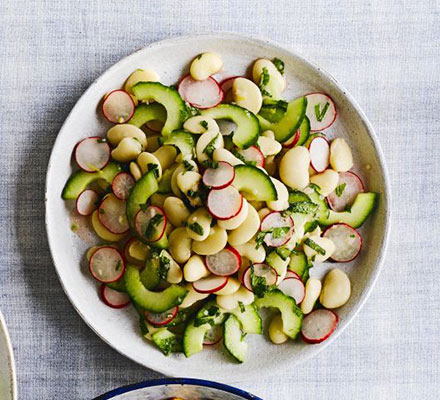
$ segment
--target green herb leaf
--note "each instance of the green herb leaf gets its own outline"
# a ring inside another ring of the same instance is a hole
[[[194,198],[198,197],[198,192],[196,191],[194,191],[190,189],[190,190],[187,191],[186,194],[189,198]]]
[[[205,120],[200,121],[199,123],[204,129],[208,130],[208,122]]]
[[[146,238],[151,238],[153,235],[156,227],[160,224],[163,219],[164,218],[162,214],[155,214],[150,220],[144,234]]]
[[[241,313],[244,313],[246,310],[244,305],[243,302],[239,301],[238,303],[240,310]]]
[[[272,62],[280,73],[282,74],[280,75],[284,75],[284,70],[285,66],[283,61],[282,60],[278,58],[274,58],[272,61]]]
[[[254,268],[255,267],[251,266],[251,272],[250,270],[251,280],[251,284],[254,294],[258,297],[264,297],[265,293],[266,293],[271,290],[272,290],[272,287],[268,285],[267,284],[266,278],[263,276],[259,276],[254,273]]]
[[[206,168],[211,168],[216,169],[218,166],[218,162],[213,160],[205,160],[201,162],[202,166]]]
[[[299,202],[294,203],[289,207],[288,211],[291,213],[310,214],[315,214],[318,209],[318,205],[312,202],[301,201]]]
[[[161,255],[159,257],[159,268],[158,272],[161,279],[166,280],[168,273],[169,270],[171,266],[171,261],[168,257]]]
[[[148,163],[147,166],[147,170],[148,172],[153,171],[156,178],[159,178],[159,172],[158,165],[154,163]]]
[[[207,145],[203,151],[203,153],[207,154],[210,157],[212,157],[212,155],[216,148],[216,142],[219,136],[219,134],[217,134]]]
[[[314,250],[319,254],[324,255],[326,254],[326,250],[316,243],[316,242],[309,238],[306,238],[305,242],[304,240],[305,245],[306,245]]]
[[[78,226],[77,224],[73,223],[72,222],[71,229],[73,232],[77,231],[79,227]]]
[[[322,121],[331,103],[327,102],[326,103],[321,111],[321,104],[319,103],[314,106],[316,118],[320,123]]]
[[[270,75],[267,68],[265,67],[264,67],[260,76],[259,83],[258,85],[262,94],[265,96],[272,97],[271,93],[266,90],[266,87],[270,80]]]
[[[256,240],[256,244],[255,248],[257,249],[263,244],[265,236],[269,232],[261,231],[257,233]]]
[[[148,207],[148,204],[144,203],[145,204],[139,204],[140,209],[145,212]]]
[[[286,234],[290,231],[290,227],[286,226],[287,227],[277,227],[273,229],[272,234],[273,238],[281,238],[286,236]]]
[[[204,232],[203,228],[199,223],[195,222],[189,224],[187,224],[187,227],[198,235],[201,236],[203,236]]]
[[[339,197],[341,197],[346,187],[346,183],[345,182],[343,183],[342,184],[337,186],[335,190],[336,195]]]
[[[193,171],[194,169],[193,163],[192,165],[188,160],[184,159],[182,162],[182,163],[184,167],[187,171]]]
[[[290,256],[291,252],[290,250],[284,247],[280,247],[275,250],[276,252],[284,261]]]
[[[121,260],[118,260],[115,267],[115,271],[119,271],[121,269],[122,265],[122,264]]]
[[[103,215],[106,213],[104,208],[99,208],[99,213]]]

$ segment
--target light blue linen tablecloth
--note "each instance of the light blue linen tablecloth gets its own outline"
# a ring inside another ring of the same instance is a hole
[[[51,148],[61,124],[81,94],[95,78],[119,59],[154,41],[176,35],[215,31],[234,31],[254,34],[272,39],[292,48],[319,64],[340,80],[359,102],[375,127],[387,159],[394,197],[391,243],[383,272],[369,300],[353,323],[331,347],[312,360],[279,376],[240,383],[241,387],[267,399],[438,399],[440,395],[440,311],[439,288],[440,258],[439,228],[440,136],[440,1],[312,1],[146,1],[0,0],[0,305],[9,326],[16,358],[20,399],[86,399],[118,386],[160,376],[124,358],[101,341],[80,319],[63,293],[50,258],[44,225],[43,189],[47,163]]]

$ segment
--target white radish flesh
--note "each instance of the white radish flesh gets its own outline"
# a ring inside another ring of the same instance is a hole
[[[352,172],[339,172],[339,178],[337,186],[337,190],[333,191],[330,195],[327,196],[328,203],[333,210],[338,212],[345,211],[347,207],[351,205],[354,201],[357,195],[365,191],[363,184],[361,180],[357,175]]]
[[[103,284],[100,288],[101,298],[104,303],[108,306],[112,308],[119,309],[124,307],[130,304],[131,300],[129,296],[125,293],[117,291]]]
[[[110,159],[111,151],[109,144],[100,137],[91,137],[82,140],[75,146],[74,157],[77,164],[81,169],[87,172],[95,172],[104,168],[108,163]]]
[[[205,264],[208,270],[213,274],[219,276],[228,276],[232,275],[238,271],[241,265],[241,258],[239,253],[234,249],[230,247],[227,247],[215,254],[206,256],[205,260]]]
[[[106,228],[112,233],[117,234],[121,234],[125,233],[129,230],[129,226],[128,221],[126,215],[126,202],[117,198],[116,196],[109,194],[111,195],[106,196],[99,207],[98,214],[98,218],[102,225]]]
[[[91,257],[89,263],[89,270],[93,277],[98,281],[102,283],[109,283],[114,282],[121,278],[125,271],[125,264],[121,253],[113,247],[105,246],[96,250]]]
[[[97,207],[97,203],[100,196],[95,191],[90,189],[86,189],[80,194],[76,200],[76,209],[78,213],[83,216],[90,216]]]
[[[223,98],[223,92],[216,80],[210,77],[208,79],[199,81],[194,79],[189,75],[186,75],[181,81],[178,88],[179,93],[183,99],[195,107],[202,109],[212,108],[222,102]]]
[[[164,212],[160,207],[154,206],[148,206],[145,211],[143,209],[139,210],[135,217],[135,229],[139,235],[141,237],[151,242],[154,242],[160,240],[165,232],[167,224],[167,220],[166,216]],[[151,222],[152,224],[151,230],[149,227]],[[152,223],[153,217],[156,222]]]
[[[203,175],[203,182],[206,186],[217,189],[221,189],[226,187],[231,184],[235,176],[235,171],[232,165],[226,162],[219,162],[217,168],[207,168]]]
[[[289,277],[284,279],[278,286],[278,289],[282,291],[285,294],[293,298],[298,306],[303,300],[305,295],[305,289],[304,285],[302,281],[298,279]]]
[[[327,228],[323,235],[326,238],[331,239],[335,246],[335,249],[331,256],[331,260],[338,262],[348,262],[353,260],[360,252],[362,245],[362,240],[357,230],[346,224],[342,223],[337,223]]]
[[[310,121],[311,132],[321,131],[331,126],[334,122],[336,118],[337,114],[336,108],[334,103],[332,99],[325,94],[321,93],[311,93],[306,95],[307,101],[307,105],[306,114]]]
[[[333,333],[336,328],[338,321],[338,316],[333,312],[329,310],[323,309],[318,309],[309,314],[304,318],[301,329],[302,336],[304,340],[308,343],[319,343],[325,340]]]
[[[244,159],[247,162],[255,163],[256,166],[264,168],[265,160],[264,156],[260,149],[256,146],[255,145],[243,150],[239,150],[238,152]]]
[[[226,285],[228,281],[228,277],[218,276],[209,276],[192,283],[194,290],[200,293],[214,293],[222,289]]]
[[[328,141],[323,137],[316,137],[311,141],[309,145],[310,159],[310,164],[313,169],[317,172],[322,172],[326,170],[329,164],[330,151],[330,147]]]
[[[213,189],[209,192],[207,199],[207,207],[209,212],[216,218],[220,220],[226,220],[235,217],[240,211],[242,207],[243,201],[243,197],[236,188],[230,185],[225,188],[217,190]]]
[[[132,117],[134,113],[135,107],[134,101],[130,95],[126,91],[122,90],[114,90],[105,96],[102,106],[102,111],[104,116],[109,122],[116,123],[120,124],[128,122]]]
[[[264,277],[266,281],[266,285],[269,286],[276,285],[278,277],[277,273],[275,269],[265,264],[260,263],[258,264],[254,264],[247,268],[243,275],[243,284],[246,289],[253,292],[252,281],[252,272],[256,276],[260,277]]]
[[[112,189],[114,194],[117,198],[121,200],[125,200],[128,198],[129,194],[135,183],[134,177],[130,174],[126,172],[120,172],[113,180],[112,185]]]
[[[282,246],[288,242],[292,235],[293,231],[294,224],[293,219],[289,216],[284,216],[279,212],[271,212],[263,218],[260,227],[260,232],[267,232],[264,237],[264,241],[268,246],[273,247],[277,247]]]

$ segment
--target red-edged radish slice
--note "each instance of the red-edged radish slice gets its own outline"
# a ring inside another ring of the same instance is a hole
[[[246,162],[254,162],[257,167],[261,167],[264,168],[265,163],[265,159],[263,154],[259,148],[254,145],[246,149],[237,150],[239,151],[237,152],[243,157]]]
[[[125,293],[114,290],[104,284],[100,285],[100,292],[102,301],[108,306],[112,308],[119,309],[127,306],[131,301],[130,297]]]
[[[292,138],[283,143],[282,142],[282,147],[287,148],[293,148],[299,140],[300,138],[300,130],[297,130]]]
[[[161,133],[164,124],[162,121],[158,120],[151,120],[146,123],[147,128],[153,132],[157,133]]]
[[[261,222],[260,229],[261,232],[267,232],[264,238],[264,242],[271,247],[278,247],[282,246],[288,242],[292,235],[293,231],[294,223],[293,219],[289,216],[283,216],[281,212],[275,211],[266,215]]]
[[[320,136],[313,138],[309,145],[310,160],[310,164],[313,169],[318,173],[322,172],[326,170],[329,164],[330,151],[330,147],[328,141],[323,137]]]
[[[223,337],[223,326],[221,325],[213,325],[205,334],[203,344],[206,345],[214,345],[220,342]]]
[[[229,279],[228,277],[220,276],[208,276],[192,283],[194,290],[200,293],[214,293],[220,290],[225,287]]]
[[[205,256],[205,264],[208,270],[213,274],[219,276],[229,276],[234,274],[240,269],[241,265],[241,257],[239,253],[233,248],[228,246],[216,254]]]
[[[332,260],[338,262],[348,262],[356,258],[360,251],[362,246],[362,240],[360,235],[356,229],[344,223],[338,223],[332,225],[325,230],[323,236],[331,240],[335,244],[335,249],[331,257]]]
[[[221,161],[218,164],[217,168],[207,168],[203,175],[203,184],[211,188],[217,189],[221,189],[226,187],[230,185],[234,179],[235,175],[235,171],[232,165],[227,162]]]
[[[318,309],[307,315],[303,320],[301,330],[302,337],[305,342],[313,344],[316,343],[320,343],[327,339],[334,331],[338,323],[338,316],[332,311],[324,309]]]
[[[82,191],[76,200],[76,209],[78,213],[83,216],[90,216],[97,207],[97,203],[99,199],[99,195],[96,191],[89,189]]]
[[[109,283],[114,282],[121,278],[125,271],[125,262],[119,250],[113,247],[105,246],[96,250],[91,257],[89,263],[89,269],[92,276],[98,281],[102,283]]]
[[[213,189],[209,192],[207,199],[207,207],[209,212],[216,218],[220,220],[226,220],[235,217],[240,211],[242,207],[243,201],[243,197],[236,188],[230,185],[225,188],[219,190]]]
[[[232,134],[237,128],[237,124],[232,121],[227,120],[223,119],[218,119],[220,120],[216,120],[218,126],[221,134],[223,135],[221,136],[228,136]]]
[[[157,313],[145,310],[142,310],[142,314],[147,321],[151,324],[157,326],[162,326],[170,323],[176,316],[178,312],[178,308],[177,306],[172,308],[161,313]]]
[[[108,163],[110,159],[111,151],[109,144],[101,139],[102,137],[89,137],[81,141],[75,146],[74,157],[77,164],[81,169],[87,172],[95,172],[104,168]]]
[[[271,286],[276,284],[278,277],[277,273],[275,269],[266,264],[260,263],[258,264],[254,264],[248,267],[245,271],[243,275],[242,282],[245,288],[250,291],[253,292],[251,277],[251,272],[253,268],[253,273],[257,276],[266,278],[266,285]]]
[[[232,76],[221,81],[219,85],[225,94],[231,90],[233,85],[234,80],[237,78],[243,77],[244,78],[243,76]]]
[[[182,98],[193,106],[202,109],[206,109],[214,107],[222,102],[224,94],[216,80],[211,77],[205,80],[200,81],[194,80],[189,74],[181,80],[178,87],[178,91]]]
[[[285,294],[295,299],[296,304],[300,304],[303,300],[305,295],[305,288],[303,282],[296,278],[290,277],[285,279],[278,285],[278,289],[282,291]]]
[[[124,90],[119,89],[111,92],[106,95],[103,102],[102,107],[102,111],[104,116],[108,121],[113,123],[120,124],[128,122],[132,117],[134,113],[135,109],[135,105],[134,101],[130,95]]]
[[[126,202],[117,198],[116,196],[110,194],[106,196],[99,206],[98,215],[99,220],[103,224],[106,229],[115,234],[123,234],[129,230],[129,226],[128,221],[126,215]]]
[[[113,180],[112,185],[112,189],[114,194],[118,199],[123,200],[127,199],[131,190],[135,184],[135,180],[133,176],[129,173],[125,172],[120,172],[122,173],[117,174]]]
[[[154,206],[148,206],[145,211],[141,209],[137,213],[135,217],[135,229],[139,236],[151,242],[155,242],[161,239],[166,229],[167,222],[167,218],[165,213],[160,207]],[[151,229],[150,226],[150,220],[151,222]]]
[[[296,279],[301,280],[300,276],[295,272],[288,269],[286,272],[286,274],[285,279],[292,278]]]
[[[327,196],[327,200],[329,205],[333,210],[338,212],[345,211],[348,206],[352,205],[355,199],[358,194],[365,191],[362,181],[355,173],[349,171],[339,173],[339,177],[337,189]]]
[[[328,95],[321,93],[311,93],[306,95],[307,101],[307,105],[306,114],[310,121],[311,132],[321,131],[331,126],[334,122],[337,116],[337,113],[335,105],[332,99]]]

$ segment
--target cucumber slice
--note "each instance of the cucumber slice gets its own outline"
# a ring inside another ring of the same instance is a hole
[[[152,247],[159,249],[166,249],[169,247],[169,243],[166,232],[164,232],[164,233],[160,240],[159,240],[155,242],[148,242],[148,244]]]
[[[155,289],[159,284],[161,279],[160,274],[160,261],[159,257],[157,253],[150,252],[149,258],[147,259],[145,267],[140,274],[140,279],[142,283],[146,289],[151,290]]]
[[[259,115],[268,121],[273,123],[278,122],[283,118],[287,108],[288,103],[283,101],[278,101],[264,100],[263,106],[259,112]]]
[[[244,362],[248,346],[246,342],[244,342],[244,335],[241,329],[241,326],[239,321],[235,315],[230,315],[224,324],[224,345],[228,352],[240,363]]]
[[[154,103],[150,104],[139,104],[136,108],[133,116],[128,123],[134,125],[139,128],[142,127],[146,123],[153,120],[158,120],[163,123],[166,121],[167,115],[166,109],[159,103]]]
[[[149,290],[142,284],[138,267],[128,264],[124,275],[127,292],[132,299],[141,307],[149,311],[158,312],[163,312],[182,303],[187,293],[187,290],[180,286],[176,285],[172,285],[163,291],[161,292],[153,292]]]
[[[310,135],[310,121],[307,116],[304,116],[304,119],[303,119],[299,128],[300,132],[300,137],[298,141],[295,146],[295,147],[303,145],[309,139]]]
[[[211,325],[209,324],[205,324],[197,327],[194,325],[195,319],[191,319],[186,325],[183,337],[183,351],[186,357],[189,357],[193,355],[198,353],[203,350],[203,345],[204,339],[206,332],[210,329]]]
[[[165,328],[160,330],[151,335],[153,341],[162,352],[166,356],[173,352],[182,352],[182,343],[179,337]]]
[[[105,285],[112,289],[121,292],[126,292],[126,290],[124,277],[123,275],[120,279],[114,282],[108,283]]]
[[[371,213],[375,207],[378,197],[377,193],[368,192],[366,193],[359,193],[356,197],[354,202],[351,207],[350,211],[340,212],[336,212],[332,210],[329,211],[328,218],[325,220],[319,222],[324,225],[329,225],[340,222],[345,223],[355,228],[360,227]]]
[[[163,172],[162,176],[158,184],[158,193],[163,194],[167,194],[171,193],[172,189],[171,185],[172,177],[172,176],[178,165],[177,163],[176,165],[172,166],[164,171]]]
[[[304,279],[308,270],[311,266],[304,252],[300,251],[293,251],[290,256],[290,260],[289,264],[288,269],[296,273],[303,281],[304,283]]]
[[[235,171],[235,177],[232,185],[241,192],[245,192],[252,197],[252,200],[263,201],[277,201],[277,193],[274,184],[268,175],[260,169],[251,165],[238,165],[234,167]]]
[[[163,142],[164,145],[173,145],[177,147],[182,154],[184,158],[193,158],[195,150],[195,141],[194,136],[190,133],[182,130],[178,130],[171,133]]]
[[[221,104],[213,108],[201,111],[201,115],[213,118],[214,119],[223,119],[233,121],[237,126],[232,135],[232,140],[235,145],[241,149],[245,149],[256,143],[260,132],[260,128],[257,117],[249,111],[236,105],[225,104]]]
[[[275,290],[267,293],[263,298],[257,298],[255,302],[256,306],[260,308],[265,307],[271,307],[276,308],[280,311],[283,324],[283,332],[292,339],[295,339],[300,331],[302,323],[303,314],[300,308],[296,306],[295,300],[291,297],[286,295],[276,288]]]
[[[281,276],[285,274],[286,268],[288,262],[287,258],[283,259],[278,253],[278,249],[277,249],[268,254],[265,261],[268,265],[276,270],[278,276]]]
[[[204,305],[199,311],[195,317],[194,326],[198,327],[203,325],[208,324],[212,326],[214,325],[218,325],[223,323],[225,319],[225,315],[223,310],[218,306],[215,300],[211,300]]]
[[[114,178],[121,170],[121,165],[111,162],[100,171],[94,172],[92,173],[79,170],[73,173],[69,178],[64,187],[61,195],[64,200],[75,200],[86,188],[89,184],[99,179],[103,179],[109,184],[111,184]]]
[[[140,204],[145,204],[150,196],[158,190],[158,184],[155,176],[154,171],[150,171],[139,179],[133,187],[127,200],[126,208],[126,212],[127,218],[129,223],[132,228],[134,227],[134,218],[136,214],[140,209]]]
[[[260,115],[257,115],[262,130],[270,130],[274,132],[276,140],[282,143],[290,139],[295,133],[300,126],[305,116],[307,104],[307,100],[304,96],[288,103],[287,109],[282,119],[277,122],[270,122]]]
[[[311,200],[309,196],[303,192],[298,190],[293,190],[289,192],[289,196],[288,200],[289,204],[293,204],[299,202],[310,202]]]
[[[329,208],[324,197],[319,194],[318,189],[316,186],[311,184],[309,187],[310,193],[308,191],[308,194],[313,203],[317,204],[318,205],[318,209],[316,212],[315,217],[318,222],[323,225],[326,225],[326,221],[328,221],[329,213]]]
[[[132,92],[139,101],[149,101],[153,100],[158,103],[162,104],[165,108],[167,117],[162,130],[162,135],[166,136],[170,135],[172,131],[179,129],[181,127],[186,116],[186,107],[184,102],[177,91],[170,87],[165,86],[158,82],[140,82],[132,87]]]
[[[239,307],[229,312],[229,313],[234,315],[238,319],[241,324],[242,328],[245,333],[256,334],[262,334],[262,321],[260,316],[256,308],[253,304],[252,304],[241,307],[243,308]]]

